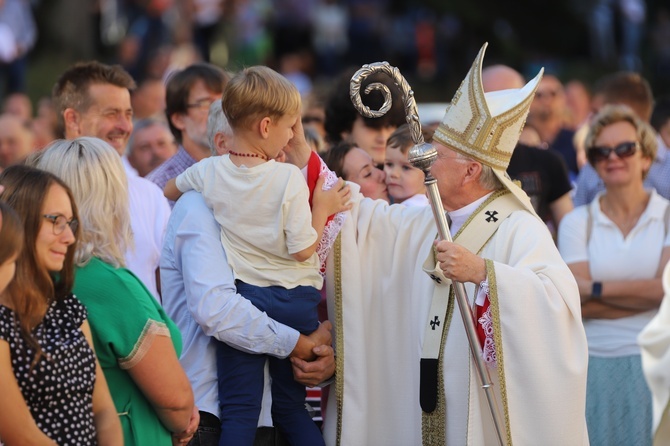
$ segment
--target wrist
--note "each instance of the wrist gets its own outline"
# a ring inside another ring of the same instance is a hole
[[[488,279],[487,268],[487,263],[485,259],[481,258],[480,259],[481,261],[480,272],[478,276],[476,281],[474,283],[480,284],[480,285]]]
[[[315,346],[315,342],[308,336],[300,334],[298,341],[295,346],[293,350],[289,355],[290,357],[294,357],[305,360],[309,360],[314,356],[312,351]]]
[[[591,295],[591,299],[601,300],[602,296],[602,282],[597,281],[593,281],[595,282],[592,282]]]
[[[292,151],[286,153],[286,157],[288,162],[294,165],[300,169],[302,169],[307,166],[312,152],[311,148],[307,147],[302,150]]]

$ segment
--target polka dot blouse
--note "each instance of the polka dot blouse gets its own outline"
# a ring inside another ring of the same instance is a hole
[[[87,315],[85,308],[72,294],[64,299],[51,304],[42,322],[34,329],[33,333],[44,353],[37,364],[31,369],[31,365],[35,352],[23,339],[13,311],[0,304],[0,338],[9,343],[13,370],[23,396],[38,427],[46,434],[60,445],[96,445],[96,434],[93,422],[92,397],[95,379],[95,356],[80,328]]]

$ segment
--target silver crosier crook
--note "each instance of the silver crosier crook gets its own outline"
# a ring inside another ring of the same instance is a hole
[[[451,242],[452,238],[437,186],[436,180],[431,174],[430,168],[437,158],[437,151],[431,144],[425,143],[423,136],[413,91],[398,69],[387,62],[377,62],[364,65],[352,76],[350,83],[350,97],[356,109],[364,116],[370,118],[382,117],[391,108],[392,102],[391,93],[387,86],[382,83],[377,82],[369,84],[365,90],[365,95],[374,90],[378,90],[384,95],[384,101],[379,110],[372,110],[362,103],[360,91],[362,81],[373,73],[382,72],[389,76],[402,93],[406,114],[406,120],[410,128],[410,132],[415,145],[410,149],[408,156],[410,163],[424,172],[425,176],[425,184],[433,213],[438,229],[439,239]],[[454,292],[466,332],[471,353],[481,385],[485,392],[497,437],[500,445],[504,445],[503,432],[492,382],[482,356],[482,349],[475,327],[475,319],[469,305],[466,291],[463,283],[452,281]]]

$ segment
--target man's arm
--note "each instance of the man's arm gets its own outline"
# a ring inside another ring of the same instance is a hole
[[[310,362],[305,361],[296,357],[291,357],[291,361],[293,366],[294,379],[305,386],[313,387],[323,383],[334,375],[335,371],[335,361],[333,348],[327,345],[321,345],[313,349],[313,353],[317,355],[317,359]]]
[[[248,353],[266,354],[281,358],[289,356],[309,357],[312,349],[321,343],[330,342],[330,323],[324,324],[309,336],[302,335],[294,329],[275,321],[259,310],[248,300],[236,292],[234,277],[221,244],[219,227],[201,196],[193,192],[189,192],[188,209],[177,207],[173,212],[187,212],[175,234],[175,260],[181,264],[189,311],[205,333]]]

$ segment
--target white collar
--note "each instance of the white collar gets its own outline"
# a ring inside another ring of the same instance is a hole
[[[454,236],[471,215],[481,204],[493,194],[493,192],[490,192],[477,200],[461,208],[451,212],[448,212],[447,214],[451,220],[450,231],[452,236]]]

